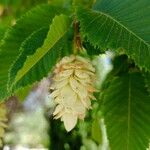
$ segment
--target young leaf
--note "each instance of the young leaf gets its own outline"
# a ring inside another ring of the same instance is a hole
[[[9,94],[7,90],[8,73],[10,68],[12,64],[16,59],[20,52],[19,50],[23,41],[35,31],[41,28],[42,27],[49,27],[49,25],[56,14],[61,14],[59,13],[64,12],[64,9],[61,9],[55,6],[46,5],[42,5],[33,9],[27,13],[17,21],[16,25],[15,25],[11,28],[8,31],[5,35],[4,39],[1,41],[0,46],[0,100],[6,98]]]
[[[150,1],[148,0],[137,0],[139,1],[131,0],[102,0],[100,1],[98,0],[94,8],[97,11],[78,8],[77,13],[78,18],[80,22],[81,31],[84,37],[88,37],[86,38],[95,46],[97,46],[106,50],[109,48],[112,49],[117,50],[127,54],[128,56],[133,58],[134,60],[139,66],[147,69],[150,70],[150,35],[149,37],[150,31],[150,18],[149,11]]]
[[[149,118],[150,110],[150,98],[146,88],[145,87],[144,79],[140,73],[128,73],[130,74],[125,74],[119,77],[115,77],[110,84],[108,88],[104,90],[103,97],[103,110],[106,127],[111,150],[144,150],[148,147],[150,136],[150,127],[149,129],[150,121],[150,116]]]
[[[26,60],[22,68],[18,70],[13,70],[18,73],[16,75],[16,76],[12,83],[13,89],[14,90],[20,87],[27,86],[25,85],[31,84],[36,81],[38,81],[40,80],[48,74],[54,66],[59,58],[61,57],[63,51],[63,47],[66,42],[65,40],[67,35],[68,30],[69,31],[71,23],[71,21],[68,17],[64,15],[59,15],[61,16],[56,16],[53,20],[52,25],[50,25],[50,28],[47,36],[45,40],[43,45],[39,48],[37,49],[33,55],[26,56]],[[31,44],[30,41],[29,41],[25,47],[26,48]],[[25,53],[24,53],[25,55],[27,54]]]
[[[18,70],[19,70],[23,67],[25,60],[26,62],[27,57],[33,55],[36,51],[37,49],[43,45],[44,41],[45,37],[46,38],[48,30],[50,29],[48,28],[44,27],[46,28],[42,28],[35,32],[26,39],[23,43],[21,47],[21,53],[15,62],[10,70],[9,79],[8,86],[11,86],[13,81],[15,78],[17,74]]]

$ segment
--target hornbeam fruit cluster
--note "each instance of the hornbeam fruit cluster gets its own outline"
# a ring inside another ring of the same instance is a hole
[[[53,114],[55,119],[61,118],[61,119],[64,123],[65,128],[68,132],[72,130],[75,126],[77,124],[77,120],[79,119],[83,119],[85,118],[86,110],[90,109],[91,107],[91,99],[95,99],[95,98],[92,93],[96,91],[93,85],[93,84],[95,80],[95,69],[89,59],[86,59],[82,57],[71,55],[73,56],[65,57],[57,64],[55,69],[54,72],[53,82],[50,88],[50,89],[54,91],[50,94],[56,104],[56,106],[55,110]]]
[[[6,123],[7,119],[6,113],[7,114],[6,108],[5,104],[1,103],[0,106],[0,146],[1,148],[3,144],[2,141],[3,136],[4,138],[5,128],[7,127]]]

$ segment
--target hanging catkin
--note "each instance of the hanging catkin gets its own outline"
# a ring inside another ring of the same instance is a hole
[[[68,131],[72,130],[75,126],[77,122],[78,119],[83,119],[85,118],[86,110],[91,108],[91,99],[95,99],[93,95],[93,92],[95,92],[95,88],[93,87],[93,83],[95,79],[95,68],[94,68],[89,60],[79,56],[75,56],[73,55],[69,57],[65,57],[56,65],[56,69],[54,71],[55,74],[53,78],[53,82],[51,86],[52,91],[51,96],[54,100],[56,104],[57,105],[53,114],[55,119],[61,118],[61,122],[62,120],[67,131]]]

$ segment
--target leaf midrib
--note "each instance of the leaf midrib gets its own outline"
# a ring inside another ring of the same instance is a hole
[[[123,28],[129,32],[129,33],[133,35],[141,41],[149,48],[150,47],[149,43],[148,43],[143,39],[136,34],[132,31],[130,30],[125,26],[121,23],[111,16],[101,11],[95,11],[99,16],[100,14],[105,16],[112,20],[118,24]]]

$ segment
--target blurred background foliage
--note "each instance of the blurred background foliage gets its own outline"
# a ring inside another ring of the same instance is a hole
[[[55,150],[108,150],[108,145],[103,120],[101,117],[101,112],[98,110],[99,106],[99,102],[93,102],[93,109],[88,112],[87,116],[84,121],[79,121],[77,127],[72,131],[68,133],[66,132],[62,123],[57,120],[53,120],[52,115],[55,106],[48,96],[48,86],[50,83],[50,79],[43,79],[40,83],[33,86],[27,87],[18,91],[15,97],[11,97],[6,103],[7,103],[9,121],[7,130],[6,135],[4,139],[4,150],[29,150],[32,148],[36,149]],[[44,3],[52,2],[53,1],[41,0],[0,0],[0,39],[2,39],[6,30],[15,23],[17,18],[18,18],[27,11],[31,8],[39,4]],[[96,84],[97,88],[100,89],[102,82],[105,78],[107,73],[111,70],[112,66],[109,58],[111,53],[107,53],[107,54],[95,57],[94,58],[93,63],[97,68],[97,73],[98,81]],[[64,5],[64,3],[67,8],[72,2],[72,0],[65,1],[61,0],[52,0],[58,5]],[[83,4],[87,4],[91,5],[94,0],[82,0]],[[75,5],[81,1],[81,0],[75,0],[74,3]],[[99,101],[98,95],[96,95]]]

